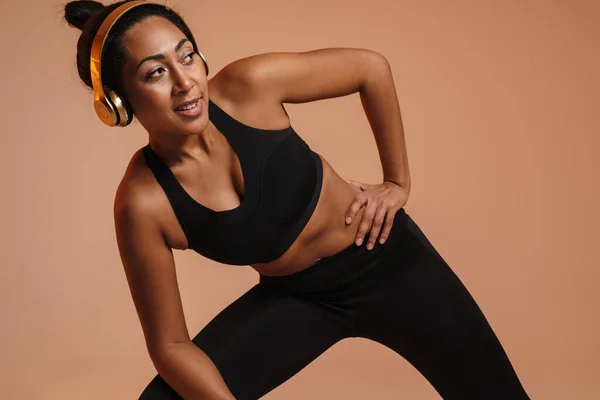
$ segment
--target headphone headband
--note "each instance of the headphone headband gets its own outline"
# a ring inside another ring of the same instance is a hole
[[[149,3],[143,0],[135,0],[121,5],[111,12],[103,21],[95,36],[92,46],[90,60],[90,65],[91,79],[94,92],[94,107],[97,115],[106,125],[113,126],[127,126],[129,118],[120,118],[114,106],[119,106],[108,101],[101,79],[101,60],[102,52],[105,40],[111,28],[118,19],[129,10],[137,6]]]
[[[90,69],[92,85],[94,93],[94,108],[97,115],[103,123],[109,126],[126,126],[131,122],[133,115],[131,111],[126,104],[126,100],[121,99],[117,93],[102,84],[101,75],[101,60],[104,43],[112,27],[127,11],[138,6],[146,4],[156,4],[166,8],[164,5],[143,0],[135,0],[123,4],[119,6],[106,17],[99,28],[94,38],[92,45],[90,59]],[[208,67],[204,56],[198,52],[203,62],[207,75],[208,73]]]

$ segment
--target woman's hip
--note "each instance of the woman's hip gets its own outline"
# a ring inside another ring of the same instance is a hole
[[[403,207],[395,214],[393,226],[388,239],[383,245],[376,241],[374,249],[367,250],[365,243],[358,247],[354,242],[335,254],[322,258],[309,267],[298,272],[282,276],[267,276],[260,274],[260,283],[277,289],[294,293],[324,293],[340,290],[358,282],[368,274],[378,269],[381,264],[385,263],[386,258],[396,251],[402,246],[403,238],[406,234],[406,225],[409,217]]]

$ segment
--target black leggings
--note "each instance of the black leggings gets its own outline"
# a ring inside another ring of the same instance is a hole
[[[445,400],[512,400],[529,399],[498,339],[478,306],[465,287],[412,219],[402,208],[396,215],[390,237],[382,246],[377,242],[372,250],[352,244],[335,255],[324,258],[305,270],[283,277],[260,276],[260,282],[222,311],[192,339],[212,360],[236,399],[258,399],[287,380],[340,340],[351,337],[367,338],[385,345],[405,358],[427,379]],[[157,374],[140,396],[140,400],[182,399]],[[319,398],[319,393],[315,392],[313,398]]]

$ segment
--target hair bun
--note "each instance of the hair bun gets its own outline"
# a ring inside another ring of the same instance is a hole
[[[89,19],[98,12],[104,9],[104,5],[102,3],[92,0],[79,0],[77,1],[71,1],[65,5],[65,19],[70,26],[76,27],[82,30]]]

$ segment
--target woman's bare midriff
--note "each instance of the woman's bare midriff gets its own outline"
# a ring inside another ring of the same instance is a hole
[[[358,191],[339,175],[324,158],[320,156],[323,167],[323,182],[320,196],[315,209],[309,221],[291,247],[279,258],[271,262],[251,265],[258,273],[269,276],[279,276],[288,275],[305,269],[317,262],[320,258],[332,256],[350,245],[355,241],[364,208],[360,209],[350,225],[345,224],[345,219],[351,204]]]

